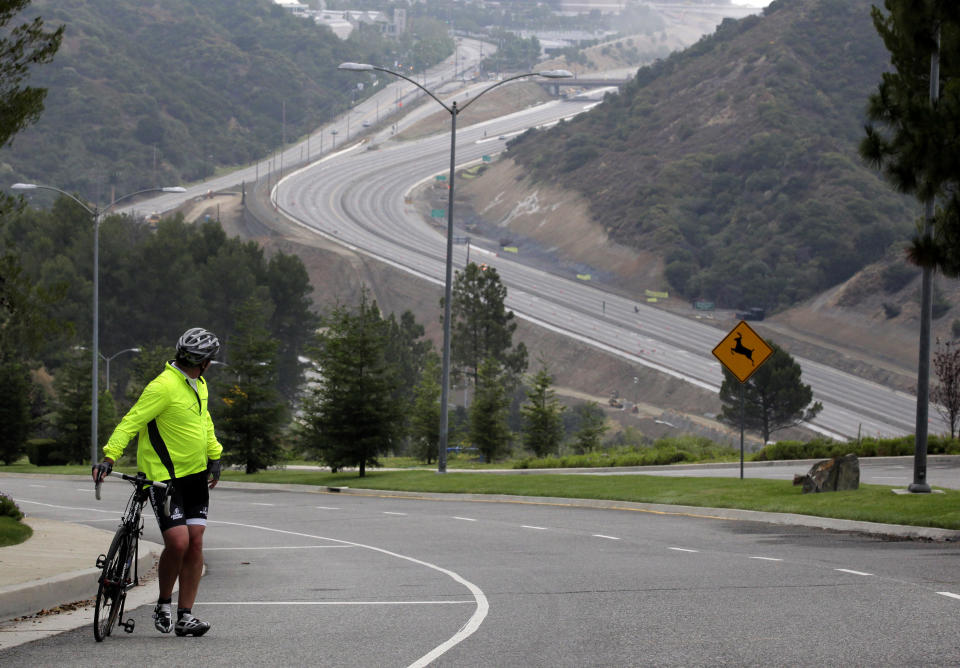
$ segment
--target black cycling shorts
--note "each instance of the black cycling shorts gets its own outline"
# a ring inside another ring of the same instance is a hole
[[[169,490],[165,490],[150,486],[149,491],[149,497],[162,533],[175,526],[192,525],[206,526],[209,500],[209,492],[206,470],[174,480],[169,517],[164,513],[164,499]]]

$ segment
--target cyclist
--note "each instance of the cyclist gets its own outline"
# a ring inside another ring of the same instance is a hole
[[[164,371],[148,384],[135,404],[121,421],[104,447],[104,460],[92,468],[94,480],[99,481],[111,471],[114,463],[134,436],[138,436],[137,465],[147,478],[170,483],[172,488],[166,492],[151,486],[149,496],[163,537],[164,547],[158,565],[159,597],[154,613],[155,626],[162,634],[175,630],[177,636],[201,636],[209,630],[210,624],[193,616],[192,609],[197,593],[203,565],[202,541],[207,519],[209,492],[220,478],[222,447],[215,436],[213,423],[207,407],[208,389],[203,374],[219,351],[220,343],[216,335],[202,328],[196,327],[187,330],[178,340],[175,359],[166,363]],[[171,609],[173,588],[179,578],[177,621],[173,623]],[[169,517],[163,510],[165,493],[172,494]]]

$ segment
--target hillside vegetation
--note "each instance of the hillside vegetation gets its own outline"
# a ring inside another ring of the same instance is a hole
[[[770,309],[794,304],[843,281],[909,236],[915,215],[912,201],[894,193],[857,155],[867,97],[873,91],[890,60],[870,21],[871,0],[777,0],[760,16],[724,21],[715,33],[686,50],[640,70],[634,81],[590,112],[547,131],[528,132],[511,143],[509,154],[530,176],[531,186],[543,182],[579,192],[590,202],[591,213],[615,242],[664,257],[666,277],[673,290],[691,299],[708,299],[726,307],[764,306]]]
[[[36,69],[29,83],[48,89],[44,115],[36,125],[18,135],[12,145],[0,151],[0,171],[7,172],[6,180],[38,180],[93,197],[113,185],[120,194],[148,186],[191,182],[212,174],[216,166],[244,164],[263,157],[282,144],[313,130],[351,104],[351,95],[362,95],[353,78],[335,68],[345,60],[388,62],[409,56],[420,67],[437,62],[453,52],[453,43],[439,21],[422,20],[410,26],[410,34],[400,41],[388,40],[373,30],[359,30],[347,41],[341,41],[326,28],[294,16],[268,0],[34,0],[29,15],[40,14],[48,26],[66,25],[63,43],[52,64]]]

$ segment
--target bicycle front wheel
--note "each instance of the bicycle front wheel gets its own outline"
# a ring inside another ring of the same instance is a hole
[[[129,552],[129,536],[121,529],[115,535],[107,554],[99,581],[94,614],[94,634],[96,641],[101,642],[105,637],[109,636],[117,620],[121,616],[126,594],[125,577],[125,569],[126,557]]]

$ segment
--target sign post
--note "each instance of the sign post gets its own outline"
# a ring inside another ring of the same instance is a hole
[[[744,478],[744,406],[745,386],[746,382],[753,374],[772,354],[773,350],[746,322],[741,320],[712,351],[714,356],[741,382],[740,403],[740,479]]]

